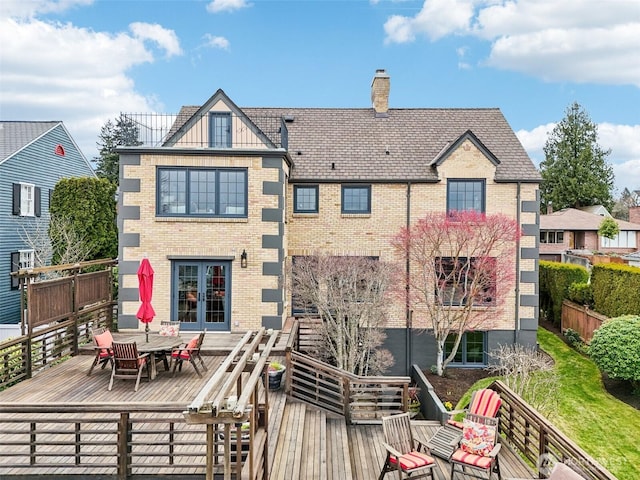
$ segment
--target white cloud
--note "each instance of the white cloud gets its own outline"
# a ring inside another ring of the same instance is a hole
[[[614,170],[616,187],[619,193],[625,186],[631,190],[640,188],[640,125],[618,125],[605,122],[598,124],[598,143],[604,150],[611,149],[608,159]],[[537,167],[544,158],[543,148],[549,135],[555,126],[555,122],[536,127],[531,130],[519,130],[516,134],[525,149]]]
[[[19,18],[31,18],[37,14],[54,13],[59,13],[77,6],[84,6],[92,4],[94,0],[3,0],[0,10],[0,18],[6,18],[10,17]]]
[[[135,66],[153,62],[154,54],[145,47],[145,39],[151,39],[151,34],[137,36],[124,33],[113,33],[97,32],[69,24],[51,23],[33,19],[19,21],[11,18],[0,19],[0,63],[2,67],[2,94],[0,98],[0,108],[3,120],[62,120],[88,159],[96,155],[96,143],[101,126],[109,119],[113,119],[121,112],[157,111],[161,108],[152,97],[146,97],[138,93],[128,71]],[[168,52],[175,52],[175,45],[169,42],[163,46]],[[168,37],[153,39],[162,43]]]
[[[223,49],[224,50],[228,50],[230,46],[230,42],[225,37],[219,36],[215,36],[208,33],[203,36],[205,42],[205,46],[213,48]]]
[[[167,58],[176,55],[181,55],[182,51],[177,36],[173,30],[168,30],[157,24],[151,24],[139,22],[135,22],[129,26],[135,37],[142,40],[151,40],[157,43],[159,47],[163,48],[166,52]]]
[[[212,0],[206,7],[208,12],[215,13],[226,12],[230,12],[251,6],[252,5],[245,0]]]
[[[486,63],[497,68],[518,71],[550,81],[572,81],[578,83],[630,84],[640,86],[640,63],[637,58],[640,41],[640,11],[637,0],[573,0],[567,3],[554,0],[457,0],[453,6],[445,0],[425,0],[422,9],[413,17],[393,15],[384,23],[385,43],[403,43],[415,41],[418,36],[424,35],[433,41],[448,35],[469,35],[492,42],[491,51]]]

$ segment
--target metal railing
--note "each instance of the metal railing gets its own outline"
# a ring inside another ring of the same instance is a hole
[[[200,113],[182,112],[178,114],[137,113],[121,113],[121,119],[132,134],[127,146],[158,147],[209,148],[216,149],[242,148],[265,149],[288,148],[288,134],[286,124],[283,118],[278,116],[250,116],[227,112],[228,116],[222,124],[215,121],[211,112]]]

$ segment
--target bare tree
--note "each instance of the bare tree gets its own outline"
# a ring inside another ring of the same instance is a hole
[[[437,346],[436,373],[441,376],[447,366],[455,357],[463,335],[466,331],[485,330],[494,325],[504,306],[507,294],[511,291],[515,277],[515,250],[520,231],[516,221],[502,214],[486,215],[472,211],[430,213],[409,228],[402,229],[392,240],[392,246],[406,259],[408,267],[406,277],[396,290],[404,299],[408,309],[414,310],[418,325],[433,331]],[[445,343],[450,335],[454,336],[453,348],[444,359]]]
[[[547,416],[556,411],[559,385],[558,375],[554,369],[551,358],[532,347],[528,347],[517,344],[503,345],[489,354],[497,361],[486,368],[494,374],[501,376],[506,385],[542,413]]]
[[[59,264],[72,264],[86,260],[91,254],[90,248],[84,238],[75,230],[71,221],[65,217],[53,216],[47,221],[41,217],[36,217],[29,229],[24,224],[18,232],[23,242],[34,250],[35,262],[35,267],[49,265],[52,259],[54,243],[63,247]]]
[[[334,363],[337,367],[359,375],[368,375],[381,373],[394,363],[389,351],[380,349],[385,336],[381,328],[386,323],[387,311],[387,291],[391,277],[392,265],[367,257],[318,255],[294,258],[292,268],[292,285],[295,308],[303,310],[322,319],[321,332],[322,340],[318,352],[324,359]]]

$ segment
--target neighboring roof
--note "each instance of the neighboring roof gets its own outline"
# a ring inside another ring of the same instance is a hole
[[[577,207],[578,209],[589,213],[601,215],[602,216],[606,216],[611,217],[611,216],[607,209],[602,205],[595,205],[591,206]]]
[[[603,215],[595,214],[572,208],[568,208],[545,215],[540,215],[540,230],[572,230],[597,231],[604,218]],[[614,219],[618,225],[621,231],[640,231],[640,224],[636,224],[621,220]]]
[[[291,181],[418,181],[439,181],[436,168],[430,164],[439,160],[451,145],[470,132],[493,157],[490,161],[497,160],[495,181],[540,182],[540,175],[499,109],[389,109],[387,117],[376,117],[371,108],[355,109],[305,108],[241,108],[246,115],[256,118],[256,124],[261,127],[257,118],[291,116],[294,121],[286,123],[288,134],[288,147],[294,166],[291,172]]]
[[[2,162],[62,122],[56,121],[0,121],[0,164]]]

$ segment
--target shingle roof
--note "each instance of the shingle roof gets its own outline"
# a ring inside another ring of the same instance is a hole
[[[511,181],[540,182],[540,175],[499,109],[389,109],[387,117],[376,117],[372,108],[268,108],[240,107],[260,128],[260,119],[286,116],[293,117],[293,121],[286,123],[288,131],[288,148],[294,164],[290,177],[292,181],[438,181],[437,170],[431,163],[459,138],[471,132],[498,161],[495,181]],[[195,114],[199,107],[189,106],[181,108],[180,117]]]
[[[59,121],[0,121],[0,163],[60,123]]]
[[[540,215],[540,230],[580,230],[591,231],[598,230],[605,216],[595,214],[572,208],[568,208],[545,215]],[[621,231],[640,231],[640,224],[636,224],[621,220],[615,219]]]

